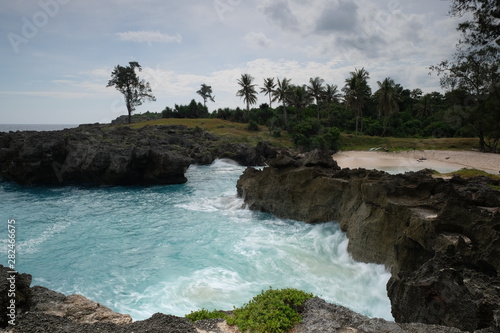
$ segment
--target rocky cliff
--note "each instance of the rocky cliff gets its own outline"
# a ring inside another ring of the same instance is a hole
[[[106,126],[105,125],[83,125],[78,128],[46,132],[20,132],[0,133],[0,177],[6,180],[26,185],[40,184],[49,185],[83,184],[132,185],[163,184],[178,184],[186,181],[184,174],[191,163],[210,164],[217,158],[231,158],[244,165],[261,165],[268,156],[272,156],[276,152],[266,144],[260,144],[255,147],[219,139],[211,134],[200,129],[192,129],[182,126],[148,126],[138,129],[132,129],[126,126]]]
[[[498,275],[500,268],[500,192],[488,187],[500,183],[486,178],[479,178],[466,181],[457,177],[448,180],[433,177],[431,173],[426,171],[396,175],[361,169],[340,169],[329,155],[314,152],[303,156],[283,155],[269,162],[269,167],[260,170],[248,168],[237,183],[238,194],[244,198],[250,209],[273,213],[277,216],[311,222],[338,221],[349,238],[348,250],[357,261],[384,264],[393,273],[387,287],[392,306],[392,312],[397,322],[418,322],[450,326],[469,331],[491,327],[498,330],[500,323],[500,279]]]

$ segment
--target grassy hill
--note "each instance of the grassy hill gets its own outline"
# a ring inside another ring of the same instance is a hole
[[[278,146],[285,147],[293,147],[294,145],[290,135],[285,131],[281,131],[281,136],[277,138],[272,135],[271,131],[265,126],[260,126],[260,131],[251,131],[247,130],[248,124],[228,121],[220,119],[210,119],[206,118],[198,119],[189,119],[165,118],[127,125],[133,128],[138,128],[149,125],[184,125],[191,128],[199,127],[218,136],[234,142],[242,142],[254,144],[260,141],[268,141]],[[348,150],[368,150],[375,147],[382,147],[386,148],[390,151],[399,150],[408,150],[413,149],[422,150],[426,149],[433,150],[469,150],[478,148],[478,138],[405,138],[383,137],[369,136],[348,134],[342,133],[340,139],[340,149],[345,151]]]
[[[185,118],[181,119],[171,118],[164,118],[140,123],[136,123],[131,125],[126,125],[134,128],[138,128],[149,125],[183,125],[192,128],[198,127],[215,135],[224,138],[233,142],[241,142],[255,144],[261,141],[267,141],[282,147],[293,147],[293,143],[290,137],[286,131],[281,131],[281,136],[276,138],[272,134],[266,126],[260,126],[260,131],[249,131],[247,128],[249,124],[226,121],[228,120],[203,118],[199,119],[191,119]]]

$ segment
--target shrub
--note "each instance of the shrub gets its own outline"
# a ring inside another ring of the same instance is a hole
[[[287,332],[297,324],[301,322],[302,318],[299,312],[306,300],[313,297],[313,295],[293,288],[277,290],[270,289],[262,292],[242,307],[234,310],[233,315],[227,318],[228,325],[237,325],[239,330],[243,332],[247,331],[263,333],[283,333]]]
[[[250,131],[259,131],[260,129],[257,122],[253,120],[252,119],[249,123],[249,124],[247,128]]]
[[[195,322],[200,320],[211,319],[216,319],[221,318],[226,319],[227,315],[225,313],[215,310],[211,311],[205,310],[207,309],[203,309],[198,311],[193,311],[189,314],[188,314],[184,316],[192,322]]]

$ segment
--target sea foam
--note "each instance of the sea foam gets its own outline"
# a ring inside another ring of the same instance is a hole
[[[41,285],[67,294],[78,293],[122,313],[129,313],[136,320],[145,319],[158,312],[182,316],[200,308],[229,310],[244,304],[261,291],[270,288],[296,288],[301,289],[369,316],[391,319],[390,304],[385,288],[390,275],[383,266],[355,262],[347,251],[348,241],[336,222],[311,225],[296,221],[279,219],[271,215],[245,209],[243,200],[237,197],[235,185],[244,168],[231,161],[220,160],[209,166],[191,166],[187,173],[188,183],[180,185],[141,187],[104,187],[92,188],[68,187],[55,189],[38,187],[28,188],[8,183],[0,183],[0,199],[4,204],[1,219],[16,218],[18,250],[18,271],[33,274],[33,285]]]

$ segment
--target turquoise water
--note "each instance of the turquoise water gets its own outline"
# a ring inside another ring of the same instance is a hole
[[[7,265],[7,219],[16,219],[17,250],[16,270],[33,274],[33,285],[41,285],[66,294],[78,293],[122,313],[128,313],[136,320],[145,319],[158,312],[182,316],[200,308],[229,310],[246,302],[263,289],[292,287],[301,289],[369,316],[392,319],[385,286],[390,276],[383,266],[353,262],[347,252],[347,240],[335,222],[311,225],[296,221],[279,219],[267,214],[250,211],[244,208],[243,201],[236,197],[236,181],[244,169],[231,161],[220,160],[209,166],[191,166],[187,173],[188,183],[181,185],[146,187],[74,187],[56,188],[34,187],[24,188],[11,183],[0,183],[1,217],[5,226],[0,263]]]

